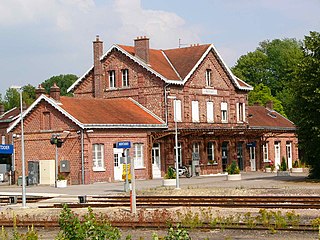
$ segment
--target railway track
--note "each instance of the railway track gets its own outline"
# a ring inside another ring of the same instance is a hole
[[[149,207],[154,208],[187,207],[212,207],[235,208],[275,208],[298,209],[320,209],[320,197],[316,196],[137,196],[136,201],[138,207],[145,208]],[[71,208],[81,208],[90,206],[99,208],[112,207],[126,207],[130,206],[130,196],[81,196],[87,200],[83,203],[72,203],[67,205]],[[54,204],[50,206],[38,206],[42,208],[59,208],[63,207],[63,204]]]

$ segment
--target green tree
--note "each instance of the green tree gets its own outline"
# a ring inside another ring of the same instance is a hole
[[[294,113],[293,119],[298,127],[299,148],[303,154],[303,160],[309,164],[311,168],[310,171],[310,177],[320,179],[320,120],[319,122],[320,116],[320,32],[310,32],[310,36],[305,36],[303,49],[304,55],[299,66],[299,71],[296,71],[296,76],[292,88],[293,100],[291,106],[293,107]]]
[[[255,103],[259,103],[259,105],[265,106],[267,102],[272,101],[273,103],[273,109],[279,113],[285,116],[285,113],[283,107],[281,103],[278,99],[273,96],[272,96],[270,88],[266,86],[262,83],[259,84],[255,86],[253,91],[249,92],[249,102],[248,100],[249,105],[254,105]]]
[[[270,89],[272,95],[278,104],[281,103],[284,110],[282,114],[285,112],[290,118],[289,110],[291,93],[288,90],[292,81],[294,74],[298,67],[299,62],[303,56],[302,43],[294,39],[287,38],[282,40],[276,39],[271,41],[267,40],[259,43],[259,45],[256,50],[240,57],[232,70],[235,75],[244,80],[255,87],[258,84],[262,83]],[[250,95],[249,100],[250,102]]]
[[[28,106],[32,104],[35,100],[36,99],[36,95],[35,92],[36,88],[30,84],[23,86],[23,95],[22,93],[23,97],[23,100],[26,104]]]
[[[67,89],[79,78],[75,75],[71,74],[62,75],[62,74],[58,76],[54,76],[46,80],[41,84],[45,89],[48,94],[49,94],[51,86],[55,85],[53,84],[56,83],[58,87],[59,86],[61,93],[62,96],[69,96],[71,95],[67,93]]]
[[[20,97],[19,93],[16,89],[10,88],[8,90],[7,88],[4,98],[4,103],[5,111],[6,111],[15,107],[19,107],[20,105]]]

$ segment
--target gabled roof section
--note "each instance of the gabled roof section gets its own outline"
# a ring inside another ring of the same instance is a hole
[[[13,108],[4,113],[0,116],[0,122],[5,122],[9,123],[13,121],[18,118],[20,113],[20,109],[16,107]]]
[[[261,129],[275,129],[292,130],[296,130],[296,127],[293,122],[292,122],[277,112],[273,110],[271,110],[262,106],[249,106],[248,109],[248,113],[249,115],[248,120],[250,128]]]
[[[220,55],[212,44],[205,44],[203,45],[195,45],[188,47],[165,50],[150,49],[150,62],[147,64],[139,58],[135,56],[134,47],[122,45],[114,45],[99,59],[102,61],[111,54],[112,51],[119,51],[125,55],[136,63],[144,68],[167,83],[171,84],[184,85],[192,75],[207,55],[211,52],[215,55],[222,67],[224,69],[234,85],[238,89],[247,91],[254,90],[251,86],[233,75],[233,74],[223,60]],[[68,88],[67,92],[73,91],[75,87],[83,81],[93,70],[93,65],[89,70],[72,85]]]
[[[203,45],[188,47],[165,50],[164,49],[164,54],[165,54],[181,77],[183,79],[185,79],[197,64],[199,61],[209,48],[210,44],[206,44],[208,45]]]
[[[110,128],[167,128],[167,127],[164,121],[154,114],[140,105],[132,99],[81,99],[69,97],[60,97],[60,103],[44,95],[42,95],[22,114],[24,119],[41,101],[45,101],[81,128],[83,129],[88,128],[99,128],[103,129]],[[7,130],[8,133],[20,123],[20,116]]]
[[[138,105],[134,100],[130,99],[97,99],[93,98],[87,99],[81,99],[66,97],[61,97],[60,100],[61,104],[61,108],[73,116],[80,122],[84,125],[88,124],[93,125],[145,125],[145,127],[148,125],[163,125],[164,123],[161,119],[145,109]]]

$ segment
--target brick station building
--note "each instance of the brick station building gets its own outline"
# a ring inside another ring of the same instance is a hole
[[[26,134],[30,142],[26,151],[27,161],[40,161],[54,159],[54,149],[48,141],[53,133],[59,133],[67,139],[59,151],[61,158],[70,162],[70,171],[67,175],[71,183],[89,183],[99,181],[110,181],[119,180],[116,167],[121,166],[118,160],[119,149],[115,148],[115,142],[124,140],[133,142],[134,147],[130,153],[136,164],[136,175],[140,178],[153,178],[162,177],[169,166],[173,166],[175,161],[175,119],[178,127],[178,153],[179,165],[198,166],[199,174],[210,174],[223,172],[234,159],[242,171],[253,171],[262,170],[267,162],[274,161],[277,166],[283,156],[291,168],[292,162],[298,159],[297,139],[295,133],[296,129],[293,123],[273,110],[271,103],[268,107],[258,106],[248,106],[248,92],[253,88],[232,74],[215,48],[212,44],[200,45],[193,45],[189,47],[165,50],[158,50],[149,48],[149,38],[139,37],[134,40],[134,46],[114,45],[104,54],[102,41],[97,37],[93,44],[93,66],[68,89],[75,97],[60,97],[57,88],[53,87],[51,97],[41,95],[34,104],[27,109],[25,116]],[[19,133],[19,118],[7,131]],[[97,160],[105,168],[96,168]],[[17,155],[16,163],[19,168],[19,159]],[[16,151],[20,142],[16,141]],[[72,133],[64,136],[66,131]],[[116,118],[115,123],[109,121]]]

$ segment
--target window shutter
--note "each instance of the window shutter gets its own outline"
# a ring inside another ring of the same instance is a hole
[[[174,100],[174,121],[181,122],[182,120],[181,105],[181,100]]]
[[[192,101],[192,121],[195,122],[199,122],[199,102],[197,101]]]
[[[210,122],[214,122],[214,111],[213,102],[207,102],[207,122],[212,123]]]

